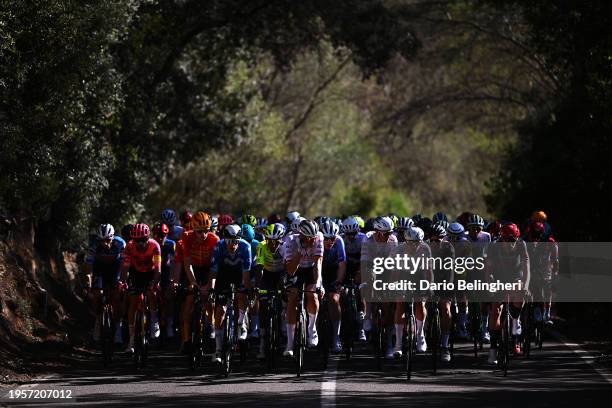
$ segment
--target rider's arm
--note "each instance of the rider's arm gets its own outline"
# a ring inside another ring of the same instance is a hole
[[[191,266],[191,241],[186,237],[183,243],[183,270],[186,276],[187,280],[190,285],[196,285],[196,281],[195,278],[194,273]]]
[[[313,272],[315,281],[317,285],[318,286],[321,281],[322,260],[322,256],[316,256],[318,257],[313,257],[314,265]]]
[[[526,245],[524,241],[518,241],[521,243],[520,252],[521,250],[520,256],[520,260],[522,268],[524,284],[523,285],[524,290],[528,290],[529,286],[530,278],[530,266],[529,257]]]
[[[121,268],[121,280],[125,282],[127,279],[128,272],[131,264],[131,253],[133,249],[133,244],[128,244],[125,249],[123,253],[123,260]]]
[[[346,254],[344,242],[342,238],[339,236],[335,244],[337,246],[338,261],[337,282],[343,282],[345,277],[346,271]]]
[[[213,252],[213,254],[209,276],[209,281],[208,288],[214,289],[217,276],[218,268],[222,261],[221,256],[222,258],[222,253],[221,249],[224,244],[221,244],[221,240],[216,246]]]
[[[155,247],[153,251],[153,279],[154,283],[158,283],[160,281],[161,275],[161,261],[162,263],[161,254],[161,249],[158,243],[156,241],[155,243]]]
[[[290,240],[284,243],[284,251],[283,251],[285,258],[286,271],[289,276],[293,276],[296,272],[299,266],[301,257],[301,253],[298,249],[293,247],[295,243]]]
[[[251,246],[252,245],[248,244],[243,246],[243,250],[241,254],[242,256],[242,263],[243,267],[242,274],[243,286],[246,288],[250,288],[250,271],[253,264],[253,260]]]

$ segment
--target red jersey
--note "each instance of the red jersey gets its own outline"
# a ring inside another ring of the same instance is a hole
[[[139,249],[134,241],[130,241],[125,248],[123,255],[123,265],[127,267],[133,267],[136,272],[148,272],[157,268],[161,268],[161,251],[158,242],[153,239],[149,239],[145,250],[143,251]]]
[[[183,242],[182,238],[181,240],[177,241],[176,244],[174,260],[175,264],[178,263],[182,263],[184,259]]]
[[[183,242],[183,250],[182,259],[189,257],[191,258],[191,264],[195,266],[211,266],[213,254],[216,246],[220,239],[214,234],[210,232],[207,233],[204,239],[199,239],[193,231],[189,231],[184,233],[182,240]]]

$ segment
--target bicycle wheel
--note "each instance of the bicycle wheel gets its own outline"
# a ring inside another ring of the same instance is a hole
[[[201,327],[202,320],[201,316],[202,314],[201,309],[194,305],[194,311],[192,316],[191,329],[191,343],[190,364],[190,368],[193,370],[200,366],[202,362],[203,344],[202,332]]]
[[[134,351],[133,360],[136,371],[144,364],[144,358],[146,337],[145,328],[146,319],[143,311],[136,311],[135,320],[135,332]]]
[[[383,324],[382,311],[379,307],[376,312],[376,334],[374,337],[375,349],[376,353],[377,365],[378,370],[382,370],[383,358],[384,358],[383,353],[383,339],[384,333]]]
[[[509,312],[505,312],[504,321],[502,325],[501,344],[499,349],[500,353],[499,359],[500,367],[503,371],[504,377],[507,376],[507,373],[509,365],[510,342],[511,336],[511,318]]]
[[[350,360],[352,354],[357,323],[357,313],[355,297],[351,294],[348,294],[343,310],[342,325],[341,327],[343,335],[342,337],[345,355],[346,360]]]
[[[416,353],[415,334],[415,318],[412,314],[408,319],[407,329],[407,333],[404,346],[405,352],[404,351],[405,366],[406,376],[408,382],[411,378],[413,362]]]
[[[477,358],[478,356],[478,350],[480,345],[481,347],[480,341],[481,337],[481,317],[480,313],[479,304],[476,304],[471,307],[471,310],[476,310],[472,314],[470,321],[471,329],[471,335],[473,339],[473,345],[474,357]]]
[[[104,367],[108,366],[112,360],[113,348],[113,342],[114,324],[112,316],[112,307],[108,304],[104,306],[103,312],[101,317],[102,321],[101,323],[102,351]]]
[[[267,325],[265,335],[265,341],[266,363],[268,370],[274,369],[275,365],[275,331],[277,330],[276,325],[274,313],[271,306],[268,311]]]
[[[439,310],[435,306],[433,317],[431,321],[431,343],[433,370],[433,374],[436,375],[437,371],[437,367],[439,355],[440,342],[441,332],[440,321],[440,317]]]
[[[533,314],[534,312],[533,303],[529,303],[524,309],[522,317],[523,317],[522,348],[526,358],[530,358],[531,343],[533,339],[534,324],[534,318]]]
[[[305,347],[305,319],[304,314],[305,313],[301,312],[298,319],[296,327],[296,333],[295,338],[294,351],[296,366],[296,373],[297,377],[300,377],[302,373]]]
[[[229,313],[225,316],[224,329],[224,334],[222,352],[222,372],[227,379],[231,371],[232,349],[232,343],[233,331],[231,326],[233,325],[233,318],[231,318]]]

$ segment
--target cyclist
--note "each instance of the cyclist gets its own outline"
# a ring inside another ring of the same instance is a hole
[[[223,239],[218,244],[214,250],[213,261],[211,269],[211,280],[215,293],[222,293],[230,289],[230,285],[234,284],[237,291],[236,298],[236,304],[239,315],[238,319],[239,339],[244,341],[247,336],[246,315],[247,297],[243,290],[250,287],[250,274],[252,258],[251,251],[251,244],[240,238],[241,228],[235,224],[229,224],[223,230],[222,235]],[[215,306],[215,329],[216,351],[212,358],[212,362],[221,363],[221,355],[223,343],[223,324],[227,305],[217,302]]]
[[[168,226],[162,223],[158,223],[154,225],[152,230],[153,236],[160,246],[161,252],[161,276],[160,280],[161,298],[161,320],[165,323],[166,331],[166,337],[170,338],[174,337],[174,310],[175,290],[173,278],[174,260],[176,249],[176,243],[168,238],[169,230]]]
[[[500,220],[493,220],[486,225],[485,230],[485,231],[489,233],[491,237],[491,242],[496,242],[499,240],[502,223]]]
[[[468,258],[472,256],[471,243],[465,233],[464,227],[460,222],[455,222],[450,224],[447,230],[448,241],[452,244],[457,258]],[[468,339],[467,327],[466,329],[468,318],[468,301],[466,292],[458,293],[459,300],[458,304],[459,308],[458,325],[458,338],[464,339]]]
[[[528,290],[530,278],[530,267],[529,256],[526,244],[520,237],[520,231],[517,225],[512,222],[503,226],[501,230],[499,244],[490,248],[487,260],[488,270],[493,274],[494,278],[506,282],[523,281],[523,291]],[[488,362],[492,364],[496,364],[497,349],[500,336],[502,303],[498,302],[492,304],[489,326],[491,335],[491,343]],[[524,300],[522,292],[511,293],[510,313],[512,320],[512,335],[514,340],[521,334],[520,315]],[[520,342],[515,341],[515,354],[521,354]]]
[[[463,212],[457,217],[456,222],[460,223],[464,228],[467,228],[467,225],[469,221],[469,219],[472,214],[471,212]]]
[[[95,342],[99,341],[101,328],[102,298],[102,290],[107,291],[114,312],[113,317],[116,329],[115,336],[115,343],[122,343],[122,335],[121,318],[123,314],[121,307],[121,297],[119,281],[123,254],[126,244],[122,238],[115,235],[114,227],[110,224],[101,224],[97,231],[97,236],[88,250],[85,267],[88,282],[86,288],[87,294],[91,293],[91,299],[96,315],[93,337]]]
[[[344,282],[348,282],[352,277],[358,285],[362,282],[360,270],[361,250],[362,244],[367,238],[366,234],[361,231],[361,225],[357,216],[351,216],[342,221],[342,237],[344,242],[346,258],[346,274]],[[364,299],[360,299],[359,303],[360,307],[360,326],[358,337],[359,341],[366,341],[366,336],[365,331],[371,331],[371,320],[364,320],[367,307]]]
[[[404,234],[404,230],[405,231],[414,226],[413,220],[407,217],[400,217],[397,221],[395,229],[394,228],[396,239],[397,237],[398,242],[405,242]]]
[[[126,281],[129,276],[128,314],[129,330],[130,339],[126,352],[134,353],[135,329],[135,313],[138,306],[138,297],[140,293],[147,291],[151,318],[151,338],[159,338],[160,331],[157,313],[156,292],[161,273],[161,249],[156,240],[150,238],[150,230],[147,224],[134,224],[130,232],[131,241],[125,247],[121,273],[122,280]]]
[[[311,292],[321,285],[321,276],[322,260],[324,249],[323,236],[314,220],[304,219],[299,223],[296,234],[290,235],[284,244],[284,259],[288,276],[293,286],[288,292],[287,313],[287,346],[283,356],[293,356],[294,337],[297,319],[297,310],[298,292],[295,288],[305,285],[305,290],[310,291],[305,294],[306,309],[309,317],[308,326],[308,346],[313,347],[318,344],[318,335],[316,329],[316,321],[319,305],[317,294]]]
[[[213,217],[215,216],[211,217],[211,223],[210,232],[211,232],[218,236],[218,230],[219,226],[218,217]]]
[[[250,275],[250,282],[254,285],[256,282],[256,264],[257,248],[260,243],[259,241],[255,239],[255,232],[252,225],[244,223],[241,228],[241,238],[248,242],[251,246],[251,253],[252,255]],[[255,338],[259,337],[259,325],[258,302],[256,301],[250,311],[251,317],[251,332],[248,337]]]
[[[234,224],[234,220],[232,216],[228,214],[220,214],[218,218],[218,234],[221,238],[223,231],[223,229],[228,225]]]
[[[424,232],[418,227],[411,227],[403,231],[404,237],[404,242],[398,245],[392,255],[393,257],[397,253],[406,254],[411,257],[420,257],[431,258],[431,251],[428,244],[424,242]],[[417,351],[424,352],[427,350],[427,346],[424,334],[424,326],[427,315],[427,311],[425,307],[426,297],[424,293],[416,292],[414,303],[414,310],[416,321],[416,329]],[[395,304],[394,322],[395,330],[395,346],[390,357],[402,357],[402,342],[405,324],[405,302],[402,301]],[[423,278],[431,282],[433,281],[433,272],[427,265],[416,272]]]
[[[468,224],[467,228],[468,232],[467,238],[471,243],[472,253],[472,257],[477,258],[485,258],[488,246],[491,242],[491,235],[487,232],[483,231],[485,223],[484,219],[479,214],[472,214],[468,219]],[[488,329],[488,316],[489,304],[486,302],[480,302],[480,310],[482,317],[482,343],[490,343],[490,335]],[[484,271],[471,270],[470,273],[473,279],[485,281]]]
[[[255,226],[255,239],[256,239],[261,242],[265,240],[265,231],[268,225],[268,220],[265,218],[259,218],[256,225]]]
[[[361,264],[364,265],[373,261],[374,258],[381,257],[388,257],[393,247],[397,245],[397,239],[393,232],[393,221],[387,217],[380,216],[372,220],[372,226],[373,230],[363,242],[361,253]],[[391,313],[391,303],[387,302],[382,304],[383,310],[383,326],[376,329],[383,330],[385,326],[387,329],[387,358],[393,358],[392,343],[393,316]],[[364,323],[364,327],[371,326],[371,303],[367,303],[366,316]]]
[[[544,224],[540,222],[536,222],[530,225],[529,232],[526,239],[529,253],[531,278],[530,288],[531,292],[534,296],[537,306],[534,310],[534,316],[536,321],[544,321],[546,325],[554,324],[550,318],[550,312],[552,301],[552,281],[558,274],[559,263],[558,246],[553,237],[546,237],[546,229]],[[543,308],[543,317],[542,312],[541,308]]]
[[[285,228],[283,224],[279,222],[270,225],[264,230],[266,239],[258,245],[256,258],[257,266],[257,281],[260,288],[266,290],[274,290],[279,288],[281,280],[285,271],[283,256],[280,250],[282,246],[281,240],[285,234]],[[267,295],[259,295],[260,307],[260,314],[264,322],[268,322],[269,305]],[[258,358],[264,358],[265,334],[269,327],[260,327],[260,345]]]
[[[219,239],[214,233],[210,232],[212,221],[209,215],[203,211],[199,211],[194,214],[192,221],[193,230],[185,233],[183,238],[182,249],[182,257],[183,269],[187,279],[188,290],[186,290],[181,312],[183,329],[181,333],[182,339],[182,347],[183,352],[189,351],[190,326],[194,303],[193,288],[199,287],[201,299],[207,299],[209,291],[214,283],[210,275],[213,253]],[[208,322],[212,322],[212,306],[207,302],[202,302]]]
[[[285,219],[284,223],[287,229],[291,224],[292,224],[294,220],[300,217],[300,213],[296,211],[289,211]]]
[[[191,225],[192,217],[193,219],[193,214],[189,211],[186,208],[181,214],[180,218],[182,227],[186,231],[188,231],[192,229]]]
[[[441,335],[440,342],[441,350],[440,357],[442,361],[449,362],[451,358],[449,350],[449,339],[452,326],[451,315],[451,305],[453,297],[453,291],[447,290],[438,290],[439,301],[438,306],[440,313],[440,321]],[[431,226],[429,243],[432,255],[432,257],[442,259],[455,258],[455,253],[454,248],[450,242],[443,240],[448,233],[440,220]],[[450,283],[454,282],[454,272],[443,268],[441,264],[435,263],[433,269],[435,283],[445,281]]]
[[[433,215],[432,220],[433,224],[438,223],[441,221],[448,222],[448,218],[446,214],[443,212],[437,212],[437,213]]]
[[[167,225],[170,231],[169,234],[169,238],[175,242],[181,239],[182,233],[183,235],[184,228],[179,225],[178,226],[176,213],[171,209],[165,209],[161,215],[161,222]]]
[[[531,215],[528,222],[526,227],[525,236],[529,235],[529,229],[531,225],[538,222],[544,224],[544,233],[542,237],[547,238],[552,235],[552,230],[550,224],[547,222],[548,218],[544,211],[538,210],[540,211],[534,211]]]
[[[339,234],[339,226],[331,220],[327,220],[321,224],[321,229],[324,239],[324,249],[322,267],[322,279],[328,301],[329,314],[333,329],[333,339],[332,346],[334,352],[339,353],[342,349],[340,338],[341,310],[339,289],[344,281],[346,273],[346,255],[344,242],[342,238]]]

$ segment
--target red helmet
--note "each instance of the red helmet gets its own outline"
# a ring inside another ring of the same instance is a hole
[[[486,226],[485,231],[492,235],[490,236],[496,237],[499,235],[501,230],[502,224],[499,220],[496,220],[491,222]]]
[[[153,235],[156,236],[164,236],[168,234],[169,233],[169,229],[167,225],[163,223],[156,223],[153,227]]]
[[[545,230],[545,225],[541,222],[535,222],[530,225],[530,232],[534,234],[544,234]]]
[[[233,217],[231,215],[227,214],[223,214],[219,216],[218,219],[219,228],[221,228],[226,225],[229,225],[234,223]]]
[[[501,229],[500,234],[502,238],[510,238],[515,240],[519,238],[520,236],[520,231],[517,225],[513,223],[508,223],[510,224],[503,225]]]
[[[472,214],[473,213],[467,212],[463,212],[457,217],[456,221],[465,227],[466,229],[469,222],[469,219]]]
[[[282,220],[280,215],[276,213],[272,213],[274,214],[270,214],[267,219],[269,225],[276,223],[280,223]]]
[[[135,224],[131,230],[130,233],[130,238],[133,239],[149,238],[150,234],[150,230],[148,224],[144,224],[140,223],[142,224]]]

